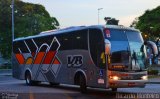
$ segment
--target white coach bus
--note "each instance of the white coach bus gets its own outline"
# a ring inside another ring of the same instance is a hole
[[[100,88],[110,88],[116,92],[117,88],[138,87],[144,87],[147,80],[147,72],[146,55],[146,51],[143,39],[140,32],[136,29],[113,25],[96,25],[92,26],[80,26],[63,29],[56,30],[43,32],[38,35],[21,38],[15,39],[13,42],[13,53],[12,57],[13,67],[13,77],[20,79],[25,79],[27,85],[35,85],[41,82],[48,82],[53,85],[56,84],[63,84],[80,85],[81,92],[86,92],[87,87]]]

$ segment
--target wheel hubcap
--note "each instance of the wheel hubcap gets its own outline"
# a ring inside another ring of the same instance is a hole
[[[30,83],[30,79],[28,75],[26,80],[28,84]]]

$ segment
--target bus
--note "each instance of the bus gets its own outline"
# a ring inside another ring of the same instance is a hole
[[[82,93],[87,91],[87,87],[96,88],[112,89],[112,91],[117,91],[117,88],[140,87],[145,87],[145,83],[147,82],[147,59],[145,45],[143,39],[139,30],[127,27],[115,25],[94,25],[90,26],[78,26],[62,29],[43,32],[37,35],[28,37],[18,38],[13,41],[13,52],[12,56],[13,72],[13,77],[19,79],[26,80],[26,85],[35,85],[41,82],[47,82],[53,85],[65,84],[74,85],[79,85]]]

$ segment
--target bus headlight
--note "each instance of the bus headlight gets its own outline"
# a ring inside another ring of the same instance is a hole
[[[148,80],[148,76],[142,76],[141,78],[144,80]]]
[[[117,76],[110,76],[110,79],[115,80],[119,80],[121,79]]]

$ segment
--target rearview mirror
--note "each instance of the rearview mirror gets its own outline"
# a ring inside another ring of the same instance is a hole
[[[157,46],[154,42],[150,41],[147,41],[147,46],[152,48],[153,53],[154,55],[158,55],[158,51]]]
[[[105,39],[105,54],[109,55],[111,52],[110,53],[111,49],[111,44],[109,40],[107,39]]]

